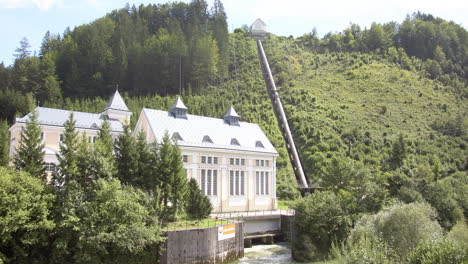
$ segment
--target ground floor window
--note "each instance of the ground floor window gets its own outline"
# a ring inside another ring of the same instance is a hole
[[[230,171],[230,194],[231,196],[236,195],[244,195],[245,172],[243,171]]]
[[[256,194],[259,195],[269,195],[269,173],[267,172],[258,172],[257,170],[256,175]]]
[[[211,195],[216,196],[217,194],[217,170],[212,170],[203,169],[201,170],[200,185],[203,194],[210,196]]]

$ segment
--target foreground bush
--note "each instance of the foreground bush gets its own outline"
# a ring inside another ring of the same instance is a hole
[[[40,179],[33,177],[26,173],[12,170],[4,167],[0,167],[0,263],[37,263],[46,260],[48,253],[48,248],[49,236],[55,225],[51,215],[52,207],[54,199],[54,193]]]
[[[157,245],[161,241],[159,225],[157,220],[156,207],[151,197],[131,187],[121,185],[119,180],[98,180],[94,188],[85,193],[77,186],[70,186],[65,197],[64,206],[57,233],[58,235],[54,245],[55,247],[54,262],[60,263],[157,263]]]
[[[294,225],[296,237],[292,243],[292,250],[293,258],[298,261],[307,261],[323,259],[327,256],[332,243],[335,240],[340,241],[346,238],[351,224],[350,219],[342,209],[338,200],[334,193],[330,192],[318,192],[312,194],[305,198],[298,200],[293,206],[295,212],[295,218]]]
[[[461,245],[455,243],[449,240],[442,239],[442,240],[435,241],[422,243],[410,254],[408,263],[413,264],[460,264],[468,262],[468,257],[466,249]]]

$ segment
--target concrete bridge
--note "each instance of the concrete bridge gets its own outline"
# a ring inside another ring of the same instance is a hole
[[[228,219],[235,219],[244,222],[244,239],[252,241],[252,240],[261,239],[267,241],[271,238],[279,238],[282,240],[288,240],[290,234],[291,226],[294,216],[294,210],[280,210],[259,211],[239,212],[215,213],[209,216],[213,218]]]

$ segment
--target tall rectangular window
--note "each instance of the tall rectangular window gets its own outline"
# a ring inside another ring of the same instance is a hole
[[[240,159],[238,158],[236,158],[236,162],[235,165],[240,165]]]
[[[213,176],[212,174],[213,180],[213,195],[217,195],[217,170],[213,170]]]
[[[260,193],[260,176],[258,170],[256,173],[256,194],[259,195]]]
[[[266,160],[265,162],[265,166],[269,167],[269,160]]]
[[[230,195],[234,195],[234,171],[230,171]]]
[[[207,170],[207,191],[206,195],[211,195],[212,180],[211,177],[211,170]]]
[[[269,193],[269,176],[268,174],[270,173],[266,172],[265,173],[265,195],[268,195]]]
[[[204,164],[206,163],[206,156],[202,156],[201,159],[201,163]]]
[[[256,166],[257,166],[261,165],[258,163],[261,161],[257,160],[256,161]]]
[[[234,165],[234,158],[230,158],[230,165]]]
[[[245,159],[241,159],[241,165],[244,166],[245,164]]]
[[[241,171],[240,180],[240,194],[243,195],[244,195],[244,171]]]
[[[236,178],[235,176],[235,194],[238,195],[239,195],[239,171],[236,171],[235,174]]]
[[[186,163],[188,162],[188,156],[187,155],[183,155],[183,162]]]
[[[206,194],[206,190],[205,186],[206,182],[205,175],[205,170],[202,169],[201,172],[201,181],[200,186],[201,184],[201,189],[202,193]]]
[[[213,164],[218,164],[218,157],[213,157]]]
[[[208,164],[212,164],[212,157],[209,156],[207,159],[208,159],[208,163],[207,161]]]
[[[260,186],[261,188],[260,194],[263,195],[264,193],[264,172],[261,172]]]

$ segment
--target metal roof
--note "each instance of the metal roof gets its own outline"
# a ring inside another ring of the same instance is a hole
[[[129,110],[123,99],[117,89],[116,91],[112,97],[108,102],[104,110],[104,111],[110,109],[125,111],[129,111]]]
[[[235,117],[239,117],[240,119],[240,117],[235,110],[232,105],[230,107],[224,116],[224,117],[228,117],[230,116]]]
[[[74,116],[73,116],[76,121],[75,126],[76,128],[87,129],[100,129],[103,121],[107,117],[101,114],[81,112],[65,110],[49,108],[42,107],[38,107],[34,110],[38,113],[38,121],[40,125],[46,125],[64,127],[64,123],[68,120],[70,113],[73,112]],[[123,132],[123,125],[119,120],[115,119],[108,119],[110,126],[110,130],[113,132]],[[16,123],[25,123],[29,118],[30,113],[25,116],[21,118],[16,118]]]
[[[187,110],[188,109],[180,98],[181,97],[177,97],[176,101],[174,103],[171,108],[172,109],[183,109]]]
[[[278,155],[277,151],[257,124],[243,122],[239,122],[239,126],[231,126],[223,119],[193,115],[188,114],[186,119],[175,118],[170,112],[159,110],[143,108],[142,113],[144,113],[148,119],[149,125],[155,136],[159,142],[167,131],[171,138],[174,133],[178,133],[183,140],[178,140],[178,145],[182,146],[220,149],[256,152]],[[203,142],[204,136],[209,136],[213,143]],[[236,139],[240,145],[231,145],[231,139]],[[264,147],[257,147],[256,141],[261,141]]]

